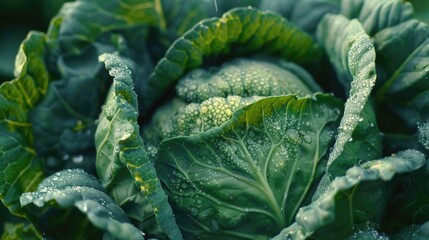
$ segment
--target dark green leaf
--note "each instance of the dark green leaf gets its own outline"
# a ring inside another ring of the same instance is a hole
[[[0,87],[0,194],[0,198],[4,205],[14,214],[23,215],[19,201],[19,196],[24,192],[35,189],[37,185],[44,177],[40,159],[36,158],[35,150],[32,147],[33,137],[31,133],[31,125],[28,119],[28,113],[37,103],[45,93],[49,80],[48,73],[44,63],[45,49],[45,44],[46,38],[44,34],[36,32],[31,32],[21,45],[17,58],[15,72],[16,78],[9,82],[4,82]]]
[[[93,239],[102,237],[105,239],[122,239],[126,240],[137,239],[143,239],[142,233],[131,224],[124,211],[104,192],[103,188],[96,179],[79,169],[71,170],[60,171],[43,180],[35,192],[24,193],[20,198],[21,204],[26,207],[31,211],[38,215],[38,219],[33,219],[35,225],[47,236],[57,239]]]
[[[335,14],[339,12],[340,4],[340,0],[302,0],[298,1],[294,0],[270,0],[266,1],[261,1],[260,8],[278,12],[284,17],[294,23],[301,28],[307,32],[315,35],[317,26],[320,21],[325,15],[330,13]]]
[[[102,65],[98,60],[98,56],[105,52],[118,52],[127,59],[127,63],[133,72],[137,86],[142,86],[139,82],[144,81],[152,70],[152,60],[147,50],[148,26],[160,27],[162,10],[160,0],[150,0],[138,1],[132,0],[110,1],[82,0],[65,4],[57,16],[52,20],[48,33],[47,46],[50,54],[46,58],[50,73],[54,81],[50,84],[46,96],[36,109],[32,110],[31,117],[35,138],[39,139],[35,143],[35,147],[39,155],[44,158],[46,168],[50,171],[55,171],[65,168],[79,167],[93,172],[95,148],[93,138],[96,127],[94,123],[98,116],[111,82]],[[136,91],[142,93],[139,87]]]
[[[411,4],[407,2],[399,0],[380,0],[376,1],[370,0],[341,0],[341,8],[339,13],[350,19],[357,19],[361,24],[366,33],[371,36],[382,30],[399,24],[412,18],[413,13],[413,9]]]
[[[317,94],[312,97],[298,98],[294,95],[265,98],[242,108],[233,113],[232,118],[217,128],[195,135],[170,139],[161,143],[156,162],[158,172],[176,209],[176,215],[180,227],[190,238],[194,237],[206,239],[235,239],[239,238],[250,239],[264,239],[275,234],[282,228],[291,222],[313,184],[320,176],[317,170],[320,161],[327,151],[332,142],[334,127],[340,113],[341,102],[328,95]]]
[[[388,204],[389,211],[386,214],[384,225],[403,224],[401,225],[421,224],[429,219],[429,187],[427,183],[429,176],[429,162],[426,162],[425,166],[409,176],[406,176],[400,179],[391,199]],[[389,229],[391,232],[397,229]]]
[[[172,86],[186,71],[199,67],[203,64],[204,57],[231,54],[239,55],[246,53],[252,53],[256,51],[262,51],[275,54],[292,61],[301,62],[310,62],[316,60],[320,55],[320,51],[317,45],[313,41],[312,37],[277,14],[273,12],[264,12],[251,8],[239,8],[225,13],[222,17],[209,19],[202,21],[196,25],[173,44],[167,52],[164,58],[159,61],[154,72],[149,79],[147,87],[145,91],[145,100],[144,102],[146,110],[164,94],[165,90]]]
[[[404,239],[415,240],[425,240],[429,238],[429,222],[425,222],[424,224],[420,225],[413,225],[401,230],[400,232],[392,237],[392,240],[400,240]]]
[[[301,208],[296,216],[296,222],[281,232],[275,239],[305,239],[309,238],[322,239],[342,239],[349,235],[353,232],[355,226],[359,224],[363,224],[368,221],[376,223],[380,221],[387,202],[389,198],[389,184],[393,183],[392,178],[396,175],[410,173],[424,166],[426,162],[425,156],[420,152],[413,150],[407,150],[396,155],[377,160],[367,162],[360,166],[356,166],[349,169],[345,176],[334,179],[329,185],[326,191],[319,198],[309,205]]]
[[[387,128],[391,132],[397,132],[400,130],[407,133],[416,131],[417,123],[421,123],[426,122],[429,118],[429,100],[429,86],[428,82],[429,76],[429,27],[423,23],[415,20],[411,20],[396,26],[385,29],[374,36],[374,42],[377,49],[377,64],[379,65],[382,78],[376,94],[377,100],[380,107],[390,109],[401,120],[396,124],[402,124],[404,127],[400,129],[393,127]]]
[[[160,5],[160,0],[131,0],[109,1],[85,0],[76,1],[64,4],[51,26],[48,37],[52,40],[59,41],[56,43],[60,49],[66,53],[73,54],[80,53],[85,49],[85,45],[91,44],[97,41],[102,34],[117,29],[126,29],[133,25],[145,24],[155,26],[163,25],[163,19],[159,16],[162,9]],[[60,24],[54,22],[59,20]]]
[[[26,224],[22,223],[5,223],[4,229],[3,233],[0,238],[2,240],[17,240],[30,239],[34,240],[39,239],[43,239],[35,229],[33,225]]]

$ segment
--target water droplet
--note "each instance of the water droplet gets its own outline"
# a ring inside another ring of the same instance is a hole
[[[83,161],[83,156],[81,155],[77,155],[79,156],[74,156],[72,159],[73,163],[78,164],[82,163]]]
[[[218,221],[214,220],[211,221],[211,222],[213,229],[217,231],[217,230],[221,229],[219,227],[219,225]]]
[[[308,143],[309,145],[312,141],[312,138],[308,135],[304,135],[303,138],[304,142]]]
[[[184,183],[180,183],[182,184],[180,185],[182,189],[187,189],[189,187],[187,183],[183,182]]]
[[[288,129],[286,132],[287,136],[293,141],[295,142],[299,142],[300,141],[300,137],[299,132],[295,129]]]

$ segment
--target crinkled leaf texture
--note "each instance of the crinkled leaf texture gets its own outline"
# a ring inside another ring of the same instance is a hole
[[[225,239],[265,239],[278,233],[278,231],[291,222],[313,185],[320,177],[324,167],[322,160],[332,142],[337,121],[339,117],[342,102],[330,95],[317,94],[310,97],[299,98],[294,95],[268,97],[244,107],[234,112],[231,119],[220,126],[196,135],[178,137],[163,141],[160,145],[156,164],[159,177],[163,182],[174,206],[179,225],[187,238],[217,239],[221,237]]]
[[[100,56],[100,60],[104,62],[106,67],[113,78],[113,84],[107,98],[106,103],[100,116],[95,138],[97,149],[97,160],[96,165],[98,174],[102,183],[110,193],[121,206],[128,205],[131,209],[127,210],[127,214],[141,222],[146,218],[144,211],[145,205],[149,204],[160,228],[169,238],[178,240],[182,238],[181,234],[177,226],[170,206],[167,200],[167,197],[162,188],[154,167],[147,154],[144,147],[143,141],[139,134],[139,127],[137,121],[137,97],[134,91],[130,71],[120,58],[113,54],[104,54]]]
[[[382,30],[396,25],[411,19],[413,15],[413,9],[411,3],[399,0],[380,0],[376,1],[368,0],[342,0],[339,14],[340,13],[350,19],[357,19],[361,24],[363,28],[368,35],[373,36],[378,32]]]
[[[354,227],[359,224],[362,224],[368,221],[376,223],[380,221],[387,202],[390,196],[389,191],[389,184],[396,182],[391,180],[397,175],[410,173],[420,168],[426,164],[425,155],[418,151],[414,150],[406,150],[395,155],[378,160],[370,161],[358,166],[353,167],[348,170],[345,176],[339,177],[333,180],[329,185],[325,192],[316,200],[309,205],[301,208],[296,215],[296,222],[281,232],[274,240],[287,239],[305,239],[309,238],[322,239],[343,239],[352,233]]]
[[[36,158],[36,154],[33,148],[33,137],[31,131],[31,124],[28,119],[28,112],[37,104],[41,97],[45,94],[49,80],[48,72],[44,64],[44,60],[46,36],[38,32],[30,32],[21,45],[17,55],[15,71],[16,78],[9,82],[4,82],[0,87],[0,198],[3,204],[14,214],[23,215],[19,201],[19,196],[24,192],[34,190],[39,182],[43,179],[44,175],[40,159]]]
[[[47,236],[59,239],[73,239],[82,238],[91,239],[103,237],[105,239],[143,239],[142,233],[132,225],[123,210],[104,192],[103,188],[96,179],[92,176],[79,169],[60,171],[43,180],[35,192],[24,193],[20,198],[22,206],[35,207],[29,210],[39,214],[38,219],[33,219],[35,225]],[[102,230],[101,234],[97,229]],[[83,214],[76,214],[79,212]]]
[[[292,0],[271,0],[267,1],[261,1],[259,7],[264,10],[267,9],[272,11],[279,12],[282,16],[286,18],[307,32],[315,35],[317,28],[317,26],[322,18],[328,13],[335,14],[339,12],[340,6],[340,0],[298,0],[300,1]]]
[[[329,157],[328,168],[332,165],[337,164],[336,160],[343,151],[348,141],[352,140],[352,134],[362,118],[362,112],[367,102],[376,79],[375,58],[375,51],[370,39],[357,20],[349,20],[340,15],[326,15],[321,22],[318,28],[317,37],[324,47],[340,81],[348,92],[348,98],[345,104],[343,115],[334,147]]]
[[[313,40],[311,36],[300,29],[276,13],[268,11],[263,11],[252,8],[237,8],[225,13],[222,17],[207,19],[200,22],[173,43],[167,52],[164,58],[159,61],[155,68],[154,72],[150,77],[145,90],[144,101],[146,110],[152,106],[162,95],[168,88],[172,87],[179,78],[187,71],[201,66],[205,57],[232,54],[235,56],[261,51],[274,54],[286,59],[296,62],[309,62],[317,60],[320,56],[320,50]]]

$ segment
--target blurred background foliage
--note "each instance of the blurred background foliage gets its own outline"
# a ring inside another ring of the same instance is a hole
[[[0,82],[13,79],[13,73],[15,58],[17,52],[20,44],[30,30],[37,30],[46,32],[51,18],[55,15],[62,5],[62,4],[68,0],[0,0]],[[417,18],[429,24],[429,0],[406,0],[414,5]]]
[[[7,80],[11,80],[13,77],[13,73],[15,58],[17,52],[20,44],[24,39],[30,30],[37,30],[46,32],[51,18],[57,13],[59,9],[66,0],[0,0],[0,82]]]

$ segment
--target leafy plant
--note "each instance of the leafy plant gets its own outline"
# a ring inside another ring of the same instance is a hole
[[[52,19],[48,33],[31,31],[23,42],[17,55],[14,79],[0,85],[0,186],[2,239],[42,238],[53,239],[339,239],[423,239],[428,237],[429,209],[429,161],[429,107],[429,26],[413,17],[412,4],[398,0],[352,0],[252,1],[245,2],[144,0],[108,1],[82,0],[64,4],[59,13]]]

